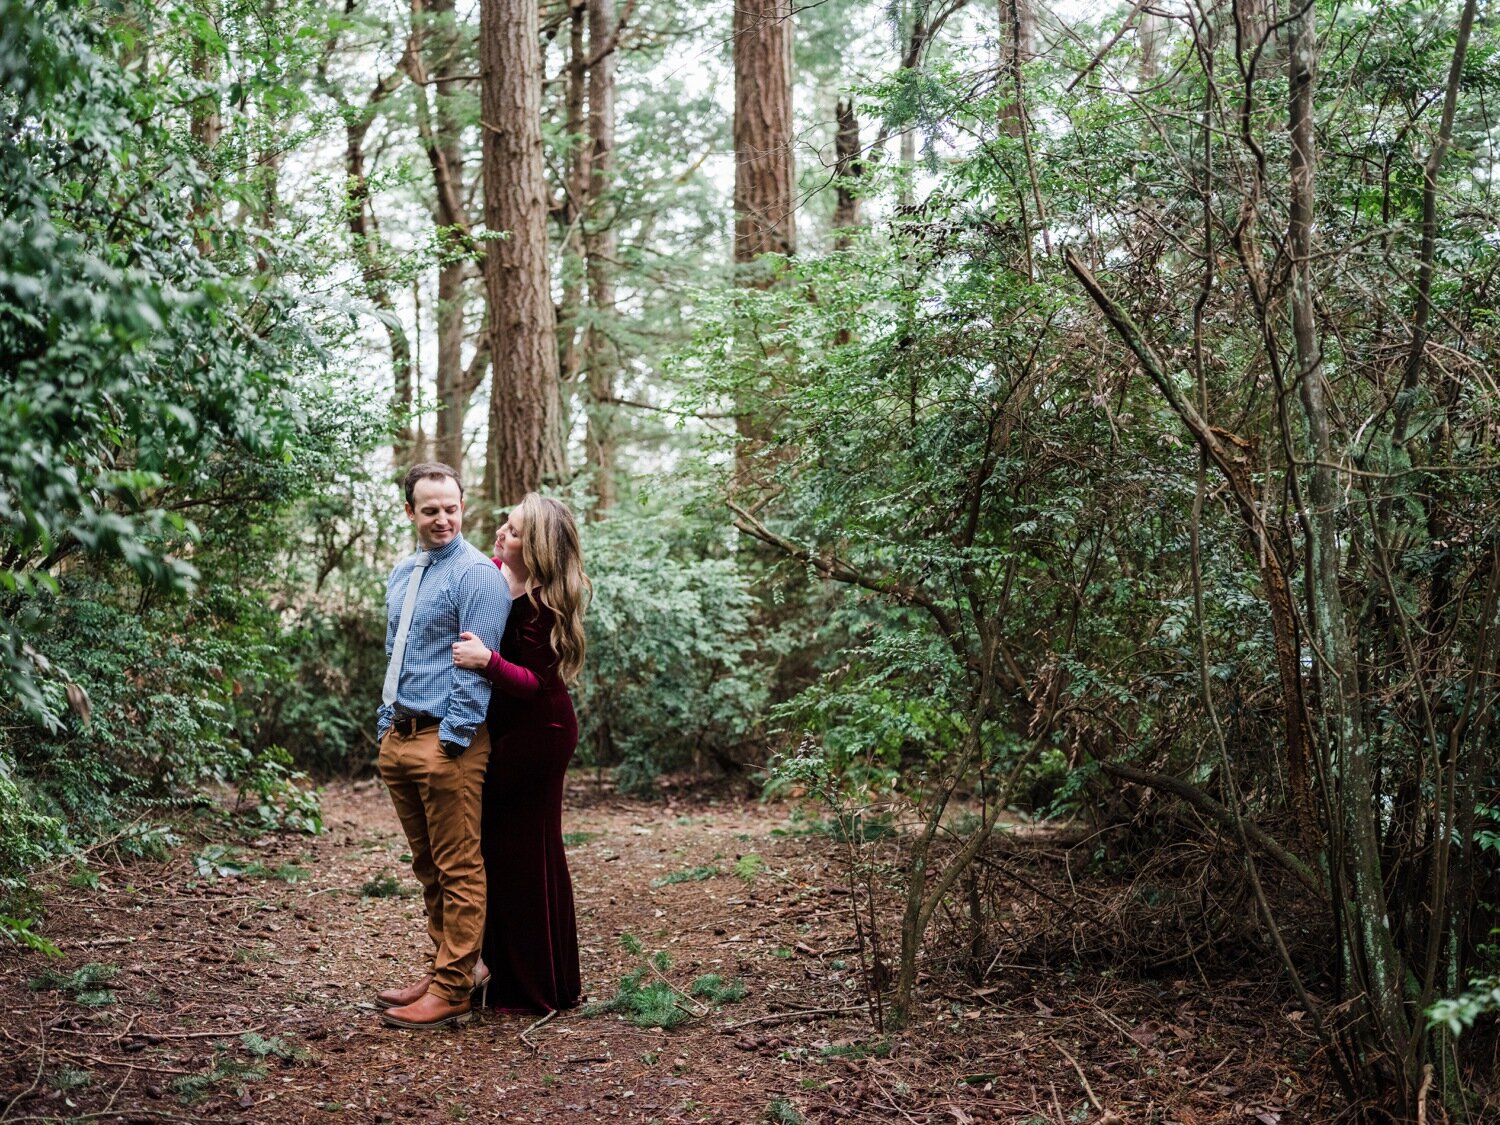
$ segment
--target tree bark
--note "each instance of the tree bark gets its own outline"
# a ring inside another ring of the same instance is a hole
[[[589,43],[591,54],[588,88],[588,134],[590,150],[589,216],[583,227],[590,314],[584,338],[584,363],[587,374],[589,398],[586,456],[594,474],[596,519],[616,504],[617,413],[613,401],[619,356],[609,328],[615,312],[614,263],[618,248],[613,218],[604,207],[613,171],[615,131],[615,67],[612,45],[617,37],[616,0],[588,0]]]
[[[397,72],[380,79],[364,107],[349,119],[346,129],[345,204],[354,255],[361,272],[361,280],[367,298],[379,310],[391,353],[393,385],[391,402],[393,411],[405,417],[410,413],[413,402],[411,343],[397,314],[389,291],[387,270],[378,253],[378,238],[369,209],[369,190],[365,169],[364,140],[372,123],[375,106],[400,85],[401,73]],[[399,466],[407,460],[411,452],[412,436],[410,427],[404,421],[394,435],[392,450],[394,464]]]
[[[1307,617],[1321,674],[1321,709],[1332,749],[1333,787],[1327,795],[1331,816],[1342,828],[1342,850],[1331,859],[1343,864],[1349,895],[1345,953],[1346,995],[1359,997],[1372,1044],[1394,1064],[1406,1083],[1403,1102],[1416,1091],[1415,1055],[1407,1053],[1411,1031],[1400,996],[1406,972],[1389,927],[1384,893],[1371,750],[1365,738],[1357,663],[1339,584],[1338,524],[1346,506],[1335,471],[1338,455],[1332,440],[1314,301],[1312,266],[1316,153],[1314,141],[1313,96],[1317,45],[1313,5],[1309,3],[1288,24],[1289,134],[1289,209],[1290,305],[1297,366],[1296,381],[1305,422],[1308,468],[1306,561]]]
[[[1008,136],[1021,137],[1024,127],[1023,107],[1020,98],[1021,80],[1021,68],[1034,56],[1035,18],[1032,0],[999,0],[1001,50],[999,59],[1001,83],[1010,87],[1014,99],[1002,105],[999,112],[1001,130]]]
[[[585,41],[587,0],[569,0],[569,61],[566,69],[565,122],[568,150],[561,204],[555,211],[561,227],[562,265],[561,297],[558,309],[558,344],[560,380],[569,385],[578,377],[582,362],[579,346],[578,323],[584,295],[584,252],[582,227],[589,203],[591,147],[588,142],[585,97],[589,82],[589,69]]]
[[[483,497],[494,510],[513,503],[542,484],[548,461],[547,439],[555,433],[558,392],[556,317],[550,286],[547,232],[548,195],[544,176],[540,113],[542,83],[537,6],[533,0],[480,0],[480,58],[485,222],[489,232],[503,236],[488,243],[485,265],[491,369],[490,444]],[[480,524],[487,527],[490,513],[483,513]]]
[[[436,408],[434,423],[434,456],[440,461],[461,469],[464,427],[468,404],[477,385],[462,361],[469,290],[466,282],[467,262],[450,256],[472,247],[470,236],[471,223],[464,202],[464,161],[460,125],[452,109],[463,82],[452,77],[463,53],[453,0],[412,0],[414,30],[420,25],[424,4],[432,19],[421,35],[421,50],[408,53],[408,67],[420,67],[421,78],[413,72],[412,79],[422,84],[417,92],[418,130],[433,173],[435,222],[439,228],[439,243],[447,254],[438,266],[436,322],[437,329]],[[429,116],[427,105],[427,83],[430,77],[436,96]]]
[[[741,285],[765,288],[775,283],[775,271],[760,260],[766,255],[790,256],[795,251],[794,186],[792,151],[792,33],[791,0],[735,0],[733,24],[735,99],[734,134],[735,161],[734,204],[735,219],[733,253],[736,276]],[[756,450],[771,437],[772,423],[740,410],[735,424],[741,440],[736,450],[736,471],[742,481],[751,477]]]
[[[793,161],[792,156],[792,12],[790,0],[735,0],[733,31],[734,46],[735,104],[734,131],[735,165],[734,204],[735,217],[734,262],[745,268],[766,253],[790,256],[795,250]]]
[[[1167,26],[1166,18],[1149,6],[1142,11],[1138,28],[1139,66],[1140,81],[1143,86],[1152,84],[1159,75],[1161,58]]]
[[[861,158],[860,127],[853,100],[841,100],[836,103],[835,171],[836,203],[832,222],[835,232],[834,248],[840,251],[848,249],[852,241],[852,231],[860,224],[860,197],[856,189],[866,166]]]

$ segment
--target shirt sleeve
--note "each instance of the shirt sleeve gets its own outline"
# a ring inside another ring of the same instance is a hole
[[[467,567],[454,584],[460,631],[472,632],[489,650],[498,650],[509,612],[511,600],[508,588],[497,569],[487,558],[483,563]],[[459,668],[455,665],[452,671],[452,686],[448,710],[440,725],[439,738],[466,746],[470,744],[476,727],[484,721],[491,694],[490,684],[482,671]]]

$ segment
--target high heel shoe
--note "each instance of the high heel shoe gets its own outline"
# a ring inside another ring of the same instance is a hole
[[[471,1002],[477,997],[479,1007],[487,1007],[487,993],[492,977],[492,972],[480,961],[476,966],[473,986],[471,992]],[[483,970],[482,976],[479,970]]]

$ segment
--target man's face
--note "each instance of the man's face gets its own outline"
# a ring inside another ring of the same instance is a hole
[[[413,522],[422,548],[430,551],[439,549],[453,541],[461,532],[463,503],[457,483],[449,477],[420,479],[413,487],[413,503],[406,505],[406,513]]]

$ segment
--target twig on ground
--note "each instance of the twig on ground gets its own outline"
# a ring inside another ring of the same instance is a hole
[[[179,1039],[202,1038],[233,1038],[249,1033],[259,1034],[265,1030],[265,1024],[246,1028],[234,1028],[222,1031],[200,1032],[166,1032],[144,1031],[136,1032],[135,1037],[140,1038]]]
[[[537,1030],[557,1015],[557,1010],[552,1010],[531,1024],[520,1033],[520,1039],[531,1051],[536,1052],[540,1051],[540,1046],[529,1038],[530,1032]]]
[[[785,1012],[772,1013],[726,1025],[720,1029],[722,1034],[750,1025],[764,1023],[784,1022],[808,1016],[826,1015],[866,1011],[864,1004],[836,1008],[798,1009]]]
[[[36,1074],[30,1086],[10,1100],[0,1114],[0,1121],[8,1120],[11,1109],[20,1101],[31,1094],[39,1084],[43,1071],[46,1056],[45,1045],[45,1028],[40,1028],[39,1033],[39,1060]],[[11,1038],[8,1033],[6,1038]]]
[[[1075,1058],[1053,1040],[1049,1040],[1055,1048],[1069,1062],[1079,1078],[1086,1096],[1095,1109],[1102,1114],[1106,1112],[1104,1106],[1100,1103],[1079,1064]]]

